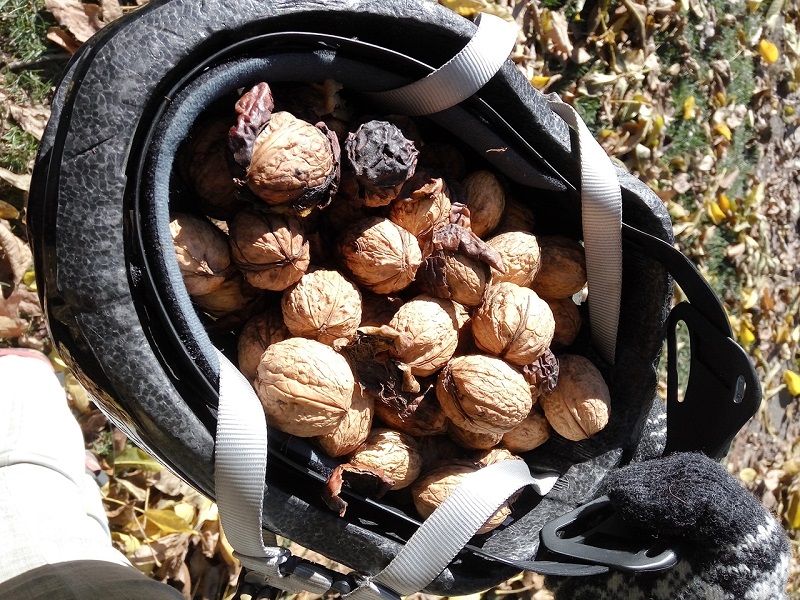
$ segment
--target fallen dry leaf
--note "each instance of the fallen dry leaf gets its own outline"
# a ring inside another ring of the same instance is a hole
[[[23,130],[32,135],[38,140],[41,140],[46,125],[50,115],[50,110],[42,106],[23,107],[25,106],[10,105],[9,108],[9,113],[11,117]]]
[[[16,188],[25,192],[29,191],[31,178],[30,174],[17,174],[0,166],[0,178]]]
[[[50,12],[58,23],[72,34],[78,42],[82,43],[86,41],[105,25],[101,17],[102,8],[95,4],[85,4],[77,0],[45,0],[45,9]]]
[[[73,54],[80,48],[81,44],[70,33],[59,27],[53,26],[48,29],[46,36],[47,40],[57,45],[71,54]]]

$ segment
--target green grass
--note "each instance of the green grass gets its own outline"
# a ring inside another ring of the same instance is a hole
[[[46,32],[49,25],[42,12],[44,4],[41,0],[0,0],[0,56],[2,60],[2,91],[10,102],[21,105],[39,105],[45,103],[50,96],[54,79],[62,65],[46,61],[40,64],[39,59],[53,49],[46,41]],[[0,127],[0,166],[18,173],[25,173],[36,150],[38,142],[34,137],[10,122],[4,122]]]

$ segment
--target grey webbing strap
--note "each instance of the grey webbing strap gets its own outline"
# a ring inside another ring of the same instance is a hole
[[[479,14],[476,20],[478,27],[477,31],[464,48],[440,68],[421,79],[400,88],[369,94],[372,98],[379,102],[389,111],[414,116],[430,114],[452,107],[473,95],[491,79],[503,65],[514,47],[517,37],[517,29],[515,25],[499,17],[489,14]]]
[[[463,481],[451,494],[424,522],[385,569],[373,577],[363,578],[359,588],[345,597],[349,600],[382,600],[381,587],[387,588],[402,596],[418,592],[429,584],[437,577],[464,546],[509,497],[526,485],[532,485],[540,495],[544,495],[551,490],[558,477],[555,473],[532,476],[526,463],[522,460],[507,460],[488,466],[466,476]]]
[[[275,535],[262,529],[262,513],[267,457],[267,429],[265,415],[261,404],[249,383],[221,352],[217,351],[220,364],[220,384],[215,447],[215,491],[222,526],[229,541],[243,566],[260,574],[268,584],[290,592],[310,591],[321,594],[329,590],[332,580],[321,573],[309,573],[304,577],[298,575],[284,576],[279,567],[292,555],[285,549],[277,546]]]
[[[581,179],[582,221],[589,295],[589,313],[593,340],[600,355],[610,364],[614,363],[618,328],[622,281],[622,244],[621,240],[622,214],[621,192],[615,169],[609,157],[595,139],[573,107],[551,94],[548,98],[551,109],[563,119],[578,135],[578,150],[580,159]]]

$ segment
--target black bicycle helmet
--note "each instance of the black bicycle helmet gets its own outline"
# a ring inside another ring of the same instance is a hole
[[[33,174],[28,215],[40,294],[57,351],[113,422],[170,469],[209,497],[216,498],[214,472],[221,361],[237,362],[232,335],[209,336],[180,279],[169,232],[169,213],[181,196],[181,182],[175,171],[175,153],[195,122],[216,102],[236,96],[256,83],[336,80],[351,94],[380,109],[380,92],[398,89],[442,69],[476,36],[477,24],[429,1],[310,0],[243,2],[170,0],[152,2],[100,31],[73,57],[57,90]],[[664,448],[648,449],[644,426],[666,410],[656,394],[658,363],[665,335],[680,321],[691,333],[691,371],[683,402],[677,402],[674,351],[670,355],[670,399],[667,410],[667,450],[698,450],[719,458],[759,402],[760,390],[748,358],[734,342],[722,306],[688,261],[673,248],[670,219],[659,198],[636,178],[608,162],[602,168],[616,176],[621,195],[622,270],[619,318],[614,351],[610,355],[586,339],[578,350],[597,365],[611,390],[612,418],[604,431],[580,443],[554,438],[523,456],[532,473],[557,473],[558,480],[546,496],[523,490],[504,526],[473,538],[425,588],[427,592],[452,596],[487,589],[526,567],[559,574],[582,573],[566,554],[544,554],[539,533],[546,524],[593,499],[606,472],[630,461],[660,453]],[[515,196],[531,204],[543,229],[584,239],[581,199],[587,155],[582,155],[578,126],[566,124],[565,111],[533,88],[512,62],[506,61],[456,105],[422,107],[418,114],[481,155],[508,178]],[[343,518],[323,504],[319,493],[336,463],[307,441],[271,429],[261,520],[264,528],[298,542],[369,577],[385,568],[420,526],[419,516],[390,501],[376,501],[343,489],[349,505]],[[672,274],[693,304],[682,304],[670,318]]]

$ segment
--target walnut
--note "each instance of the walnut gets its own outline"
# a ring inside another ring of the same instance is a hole
[[[332,432],[317,438],[318,443],[325,453],[332,457],[344,456],[353,452],[365,442],[370,433],[374,411],[374,402],[372,398],[362,393],[360,385],[355,384],[350,407],[343,418]]]
[[[303,275],[298,283],[284,291],[281,304],[283,316],[287,327],[293,335],[310,338],[332,346],[338,340],[350,340],[354,338],[362,316],[361,295],[357,287],[336,270],[317,269]]]
[[[559,378],[555,389],[548,395],[541,397],[540,402],[548,421],[556,432],[565,438],[574,441],[586,439],[604,428],[608,421],[611,401],[609,390],[601,374],[591,361],[582,356],[568,354],[559,356]]]
[[[270,309],[251,318],[246,322],[238,338],[238,366],[243,375],[252,383],[255,378],[258,365],[265,350],[272,344],[292,337],[284,322],[282,313],[276,305]]]
[[[433,469],[447,464],[451,464],[458,459],[463,458],[464,450],[445,435],[422,436],[416,439],[423,460],[422,473],[426,473]]]
[[[228,165],[226,145],[230,124],[229,119],[221,118],[199,120],[195,123],[179,154],[178,169],[196,196],[198,209],[204,214],[214,218],[228,219],[244,205],[237,197],[237,187]]]
[[[409,232],[387,219],[378,217],[370,217],[356,223],[345,232],[341,239],[339,246],[340,254],[345,265],[357,282],[378,294],[390,294],[406,288],[413,280],[422,261],[421,250],[415,237]]]
[[[531,233],[535,231],[535,217],[532,211],[527,204],[513,198],[507,196],[505,209],[502,216],[499,224],[493,233],[496,235],[510,231],[521,231]]]
[[[396,198],[403,184],[414,175],[418,157],[418,152],[413,141],[407,138],[399,127],[393,123],[383,120],[371,120],[359,126],[356,131],[350,134],[344,144],[345,164],[348,171],[354,175],[358,185],[358,197],[362,199],[365,205],[374,207],[387,205]]]
[[[470,449],[484,450],[495,447],[501,440],[503,433],[479,433],[463,429],[455,425],[451,422],[448,427],[447,434],[452,441],[463,448]]]
[[[260,291],[248,284],[239,272],[234,272],[225,279],[221,286],[209,293],[192,297],[193,302],[208,315],[218,319],[231,316],[239,317],[242,323],[252,316],[248,311],[257,305],[260,299]]]
[[[583,289],[587,281],[585,261],[585,250],[579,242],[565,236],[542,236],[538,238],[541,251],[541,267],[531,286],[542,297],[559,299],[570,297]]]
[[[338,141],[324,124],[313,125],[286,112],[275,112],[268,123],[255,140],[245,179],[247,187],[257,196],[268,204],[277,205],[291,202],[301,214],[316,205],[325,206],[329,203],[331,187],[338,178]]]
[[[192,296],[207,294],[217,290],[225,281],[230,265],[231,260],[226,238],[223,232],[205,218],[186,213],[174,213],[170,222],[170,230],[180,271],[188,293]]]
[[[384,325],[388,325],[400,307],[403,303],[402,299],[397,297],[378,295],[367,291],[362,294],[362,317],[360,326],[380,327]]]
[[[474,339],[477,346],[487,352],[499,356],[516,365],[526,365],[536,360],[549,346],[553,336],[555,324],[549,305],[531,289],[505,282],[488,288],[482,303],[474,312],[472,318],[472,330]]]
[[[450,299],[463,305],[472,307],[480,304],[490,275],[489,266],[484,262],[463,254],[441,250],[434,250],[425,260],[418,273],[417,279],[422,290],[431,295]]]
[[[387,428],[377,428],[372,431],[366,441],[349,458],[350,464],[379,469],[389,478],[394,481],[393,490],[401,489],[410,485],[416,480],[421,471],[422,459],[416,441],[410,436]]]
[[[346,359],[330,347],[316,341],[303,338],[291,338],[268,346],[258,367],[254,387],[267,415],[268,424],[284,432],[300,437],[313,437],[327,434],[335,430],[350,408],[355,385],[353,373]]]
[[[412,494],[415,507],[423,519],[429,517],[450,495],[466,476],[477,471],[479,467],[469,463],[465,462],[438,467],[420,477],[412,488]],[[486,522],[476,533],[481,534],[489,532],[501,524],[510,514],[511,510],[507,501]]]
[[[533,402],[528,384],[520,373],[501,359],[482,355],[466,355],[453,358],[438,375],[436,393],[443,412],[457,427],[478,433],[505,433],[521,422],[531,410]]]
[[[502,447],[497,447],[495,448],[487,449],[471,457],[471,459],[478,467],[484,467],[508,460],[523,460],[518,456],[517,456],[507,449]]]
[[[538,406],[534,406],[528,416],[518,425],[503,435],[502,440],[502,444],[509,452],[518,453],[526,452],[534,449],[541,445],[549,439],[552,429],[543,412]]]
[[[465,203],[470,209],[472,231],[479,237],[484,237],[492,232],[498,225],[505,209],[507,193],[505,185],[496,174],[487,170],[480,170],[470,174],[462,182],[462,188],[465,199]]]
[[[486,241],[488,245],[499,253],[505,268],[503,273],[495,269],[491,270],[491,285],[503,282],[509,282],[525,287],[530,286],[540,268],[540,250],[536,236],[522,231],[509,231],[494,236]]]
[[[458,343],[458,318],[455,307],[451,301],[422,294],[403,304],[388,325],[406,337],[404,341],[395,345],[391,350],[392,355],[409,366],[413,375],[422,376],[431,375],[443,367],[453,355]]]
[[[557,349],[568,347],[576,340],[582,326],[582,319],[580,311],[572,298],[564,298],[562,299],[545,299],[552,311],[555,322],[555,331],[551,347]]]
[[[435,225],[447,219],[451,208],[448,188],[441,178],[433,178],[424,173],[418,173],[403,187],[400,194],[391,204],[389,211],[389,219],[422,240],[432,232]]]
[[[260,289],[280,291],[299,281],[310,265],[310,246],[300,221],[294,217],[287,215],[269,214],[250,209],[245,209],[237,214],[229,224],[231,253],[232,259],[250,284]]]

